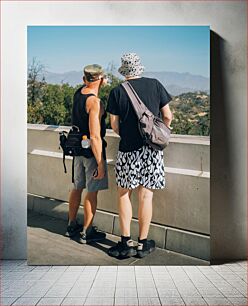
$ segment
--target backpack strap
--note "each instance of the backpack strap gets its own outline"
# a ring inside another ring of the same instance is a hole
[[[72,183],[74,183],[74,162],[75,158],[73,155],[72,166]]]
[[[63,163],[64,169],[64,173],[67,173],[67,171],[65,163],[65,153],[63,149]]]

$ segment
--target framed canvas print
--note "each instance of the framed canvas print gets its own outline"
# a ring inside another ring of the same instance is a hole
[[[32,265],[208,265],[210,258],[210,90],[210,26],[85,26],[27,26],[27,107],[28,129],[28,263]]]

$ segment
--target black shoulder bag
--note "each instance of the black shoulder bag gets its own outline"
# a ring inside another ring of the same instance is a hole
[[[59,133],[60,135],[59,140],[60,138],[60,147],[62,148],[63,152],[63,158],[64,172],[67,173],[65,162],[65,156],[71,156],[73,157],[72,166],[72,181],[74,184],[74,157],[77,156],[83,156],[87,158],[90,158],[94,156],[93,152],[92,152],[91,148],[82,148],[81,143],[83,134],[79,129],[77,126],[72,126],[71,130],[70,128],[69,134],[67,131],[63,131]]]
[[[73,125],[69,132],[65,131],[60,132],[59,141],[60,139],[60,147],[62,148],[63,152],[63,158],[64,172],[67,173],[65,162],[65,156],[71,156],[73,157],[72,166],[72,183],[74,183],[74,157],[77,156],[84,156],[85,158],[89,158],[94,157],[94,155],[91,148],[82,148],[81,143],[83,134],[84,136],[85,134],[79,131],[81,130],[77,127],[78,126]],[[105,149],[107,145],[106,141],[102,138],[103,146],[103,158],[106,159],[106,153]]]

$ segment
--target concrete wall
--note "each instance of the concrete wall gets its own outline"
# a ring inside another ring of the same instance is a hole
[[[210,233],[210,213],[209,172],[205,170],[209,169],[209,137],[198,137],[179,136],[171,138],[171,142],[164,152],[166,171],[166,176],[167,188],[154,192],[154,201],[153,222],[186,230],[209,235]],[[64,175],[64,169],[62,163],[62,154],[58,149],[59,129],[47,126],[42,127],[29,125],[28,130],[28,192],[34,194],[52,198],[64,201],[68,201],[68,194],[71,188],[71,158],[66,161],[68,173]],[[108,131],[106,139],[108,145],[107,150],[107,154],[109,173],[109,190],[99,193],[99,203],[98,208],[111,213],[117,213],[117,199],[114,166],[119,140],[112,131]],[[138,201],[136,192],[133,193],[132,198],[134,212],[133,217],[137,219]],[[175,161],[178,160],[177,167]]]
[[[209,261],[210,251],[210,175],[209,171],[210,145],[209,137],[172,135],[170,144],[164,151],[166,182],[167,188],[154,192],[153,215],[149,238],[156,240],[156,246]],[[72,187],[71,180],[71,171],[72,161],[69,156],[66,161],[68,173],[64,173],[61,150],[59,150],[59,131],[70,129],[66,127],[58,127],[42,125],[34,125],[28,124],[28,208],[39,213],[67,220],[68,214],[68,201],[69,193]],[[115,235],[120,235],[117,201],[117,189],[115,179],[114,166],[120,138],[111,130],[107,130],[106,140],[108,144],[107,151],[109,190],[99,192],[98,210],[94,223],[99,229]],[[132,195],[133,217],[131,225],[132,238],[137,240],[138,228],[138,198],[135,190]]]
[[[246,150],[247,146],[246,121],[246,103],[247,99],[246,80],[247,63],[246,58],[246,1],[188,1],[134,2],[130,3],[118,2],[59,2],[52,2],[24,1],[14,2],[6,1],[1,3],[2,19],[2,40],[1,49],[2,77],[1,142],[2,146],[1,163],[1,223],[3,231],[3,249],[2,258],[26,258],[26,208],[27,180],[26,169],[27,165],[26,98],[26,50],[26,25],[67,25],[100,24],[104,25],[122,24],[145,25],[149,24],[164,25],[210,25],[212,30],[211,39],[211,122],[212,126],[211,157],[211,259],[240,259],[246,257],[246,221],[247,217],[246,200]]]

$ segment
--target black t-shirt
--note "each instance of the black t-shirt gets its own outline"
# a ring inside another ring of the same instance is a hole
[[[108,112],[114,115],[118,115],[120,120],[119,132],[121,138],[119,146],[119,150],[123,152],[127,152],[136,150],[142,147],[144,143],[140,134],[138,127],[138,123],[137,116],[134,110],[130,100],[124,88],[120,84],[118,86],[112,89],[109,96],[107,108],[107,112]],[[160,114],[160,109],[168,103],[172,99],[170,95],[159,81],[151,78],[142,77],[135,79],[130,79],[129,81],[138,95],[142,101],[146,106],[154,115],[159,116]]]

